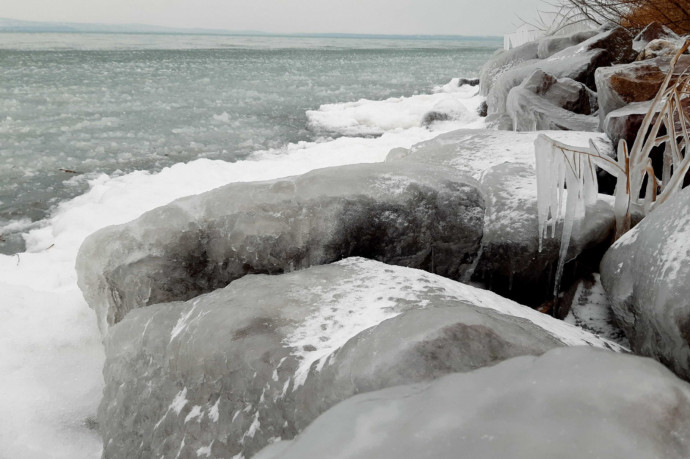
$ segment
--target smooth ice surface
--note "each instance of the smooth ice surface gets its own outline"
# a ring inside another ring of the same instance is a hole
[[[633,351],[658,359],[686,380],[690,378],[690,189],[685,189],[647,215],[638,225],[623,236],[609,249],[601,263],[601,279],[611,302],[617,321],[626,333]]]
[[[221,289],[185,302],[165,303],[134,310],[110,329],[106,338],[105,393],[98,413],[107,457],[157,457],[182,452],[182,458],[210,445],[213,457],[231,457],[239,454],[248,457],[277,437],[290,438],[330,406],[357,393],[436,378],[447,373],[477,369],[517,355],[538,355],[556,346],[583,345],[621,350],[619,346],[497,295],[423,271],[389,265],[361,258],[350,258],[339,262],[276,276],[248,275]]]
[[[682,459],[690,456],[690,386],[653,360],[587,348],[576,347],[555,349],[539,357],[519,357],[469,373],[449,375],[429,383],[394,387],[353,397],[339,404],[319,417],[294,441],[273,445],[256,455],[256,459],[331,459],[424,457],[446,459],[459,457],[484,458],[573,458],[592,457],[625,458],[629,457]]]
[[[0,420],[0,457],[43,458],[47,457],[90,458],[99,456],[101,444],[86,418],[94,417],[103,386],[101,371],[104,355],[96,323],[76,284],[75,261],[78,248],[88,235],[105,226],[123,223],[177,198],[206,191],[231,182],[263,180],[304,173],[315,168],[354,163],[382,161],[392,147],[407,147],[453,128],[462,127],[462,123],[445,123],[427,128],[394,129],[376,138],[341,138],[289,143],[285,139],[274,148],[254,153],[251,158],[233,163],[206,158],[164,168],[158,173],[140,171],[124,174],[88,176],[77,179],[89,191],[54,207],[49,218],[34,226],[26,222],[26,252],[13,256],[0,255],[1,313],[6,319],[0,323],[0,412],[13,414]],[[110,89],[123,92],[130,83],[127,72],[137,71],[137,66],[124,66],[108,60],[128,56],[136,62],[138,53],[97,50],[86,56],[71,49],[55,50],[55,37],[40,34],[41,46],[53,49],[48,56],[32,50],[25,71],[41,66],[40,59],[52,59],[54,69],[78,68],[94,85],[93,91],[69,85],[70,99],[85,98],[83,111],[58,119],[48,113],[47,120],[75,123],[91,110],[101,113],[99,92],[103,86],[97,83],[104,75],[94,73],[94,81],[86,76],[102,68],[88,63],[102,59],[127,84]],[[455,75],[458,63],[454,59],[452,75],[439,80],[426,69],[420,74],[399,73],[400,81],[385,75],[375,94],[357,93],[362,84],[344,87],[331,85],[326,74],[322,83],[334,101],[363,97],[388,97],[401,93],[388,93],[394,81],[403,82],[411,93],[433,87]],[[34,89],[49,98],[55,90],[47,67],[35,73],[36,83],[18,78],[3,78],[0,86],[26,84],[25,90]],[[224,123],[224,109],[207,111],[203,123]],[[410,70],[420,53],[400,50],[398,56]],[[2,52],[2,59],[20,60],[24,51]],[[50,123],[43,122],[26,129],[41,132],[54,129]],[[483,59],[484,51],[478,51],[469,60],[476,70]],[[96,137],[108,135],[106,125],[90,128]],[[3,185],[16,186],[14,178],[18,170],[13,168]],[[170,54],[192,58],[194,53],[177,49]],[[19,90],[16,97],[3,97],[0,103],[7,104],[26,93]],[[142,80],[150,86],[148,96],[155,98],[153,80]],[[54,81],[59,92],[63,92],[68,81]],[[175,88],[183,74],[162,87]],[[79,131],[68,131],[52,140],[58,141]],[[289,112],[306,122],[304,111]],[[18,68],[6,65],[1,72],[15,72]],[[12,132],[4,132],[3,139],[17,139]],[[121,98],[123,104],[137,104],[135,99]],[[144,129],[148,124],[135,120],[131,122]],[[44,110],[59,110],[55,105],[45,105]],[[141,44],[140,37],[132,38],[135,47]],[[228,74],[216,75],[225,84]],[[148,68],[144,58],[141,64],[142,73]],[[161,56],[159,52],[150,51],[149,56]],[[259,129],[253,132],[261,138],[263,131]],[[440,59],[444,52],[431,53]],[[0,121],[4,129],[9,121]],[[478,103],[469,99],[470,107]],[[100,37],[112,41],[113,36]],[[45,187],[29,185],[37,190]],[[283,92],[287,88],[272,88]],[[13,223],[18,231],[21,224]],[[272,103],[268,95],[265,103]]]

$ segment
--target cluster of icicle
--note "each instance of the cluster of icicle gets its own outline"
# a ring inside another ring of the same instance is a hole
[[[541,133],[535,141],[535,148],[538,197],[539,248],[541,252],[543,240],[550,233],[550,237],[555,237],[558,224],[562,222],[561,244],[554,288],[554,296],[558,293],[574,225],[585,217],[586,207],[596,202],[598,194],[596,167],[604,158],[590,140],[590,147],[571,147],[553,139]]]

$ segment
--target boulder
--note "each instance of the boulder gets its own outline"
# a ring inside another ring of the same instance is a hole
[[[545,59],[567,48],[574,46],[599,34],[599,32],[595,30],[590,30],[588,31],[583,31],[564,36],[551,36],[543,38],[538,41],[538,46],[537,57],[540,59]]]
[[[539,44],[536,42],[530,42],[521,46],[507,50],[497,50],[489,60],[482,68],[480,75],[480,82],[479,86],[480,94],[484,96],[488,95],[496,80],[505,72],[518,65],[538,58],[538,48]]]
[[[486,210],[480,256],[472,273],[471,279],[502,295],[531,306],[539,306],[551,298],[560,243],[560,238],[545,238],[541,252],[539,248],[534,142],[538,133],[480,130],[458,130],[416,145],[409,149],[395,149],[389,153],[386,162],[414,162],[452,167],[479,180],[485,195]],[[602,196],[599,203],[590,209],[587,217],[574,232],[574,238],[570,246],[563,285],[565,289],[584,272],[589,269],[595,270],[608,243],[613,224],[613,216],[610,199]],[[567,144],[587,146],[590,139],[594,140],[603,152],[614,153],[606,135],[595,133],[554,131],[547,134]]]
[[[585,345],[622,350],[619,346],[494,294],[422,271],[388,265],[360,258],[352,258],[337,263],[276,276],[248,275],[221,289],[186,302],[160,304],[131,311],[122,321],[112,327],[105,340],[104,396],[98,412],[98,423],[104,446],[103,458],[160,457],[249,457],[274,440],[292,438],[319,415],[337,403],[359,393],[399,385],[427,381],[449,373],[469,371],[519,355],[537,355],[554,348],[569,345]]]
[[[585,348],[563,348],[552,350],[540,357],[519,357],[470,373],[448,375],[430,383],[401,386],[359,395],[342,402],[318,418],[295,440],[272,445],[256,455],[255,459],[331,459],[458,458],[577,458],[588,457],[629,458],[668,458],[678,459],[690,457],[690,386],[650,359]]]
[[[393,264],[425,269],[456,279],[465,278],[475,262],[482,235],[484,206],[478,183],[453,169],[402,164],[361,164],[317,170],[301,176],[262,182],[231,184],[200,195],[184,198],[146,213],[132,222],[103,229],[86,238],[79,251],[76,266],[79,285],[89,305],[95,309],[102,330],[122,319],[131,309],[157,303],[188,299],[225,286],[233,280],[250,273],[277,274],[335,261],[350,256],[363,256]]]
[[[479,86],[480,82],[479,78],[460,78],[458,81],[458,86],[462,86],[466,85],[473,86]]]
[[[509,67],[495,78],[487,94],[488,114],[504,113],[506,109],[506,99],[511,89],[519,85],[536,71],[540,70],[557,78],[570,78],[586,85],[591,89],[595,88],[594,72],[597,68],[622,63],[630,62],[635,59],[636,55],[631,46],[632,37],[625,29],[618,27],[599,34],[577,45],[565,49],[543,60],[536,59],[525,61]]]
[[[598,127],[598,118],[588,116],[597,111],[597,103],[596,94],[590,90],[584,85],[568,78],[558,79],[538,69],[520,85],[511,90],[506,101],[507,111],[513,122],[513,131],[559,130],[596,131]]]
[[[655,39],[646,45],[644,49],[640,53],[636,61],[646,60],[659,57],[672,58],[678,53],[683,44],[680,40],[676,41],[665,39]]]
[[[596,70],[595,75],[599,108],[600,126],[603,130],[608,113],[634,102],[642,102],[654,99],[670,68],[670,58],[657,58],[613,67],[603,67]],[[677,65],[675,74],[678,75],[686,70],[690,65],[690,56],[682,56]]]
[[[638,52],[643,51],[646,46],[651,42],[658,39],[663,39],[675,41],[679,39],[678,35],[674,33],[671,29],[655,21],[650,24],[646,27],[637,35],[635,37],[633,41],[633,49]]]
[[[611,301],[616,319],[627,335],[632,349],[636,353],[655,358],[666,365],[684,379],[690,380],[690,189],[686,189],[654,210],[635,227],[615,243],[606,254],[601,263],[601,279]]]

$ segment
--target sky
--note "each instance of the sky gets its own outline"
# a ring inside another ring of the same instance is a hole
[[[176,27],[207,28],[233,30],[254,30],[277,33],[327,33],[501,35],[511,32],[521,23],[518,16],[531,21],[543,0],[0,0],[0,18],[8,18],[35,21],[74,22],[120,24],[144,24]]]

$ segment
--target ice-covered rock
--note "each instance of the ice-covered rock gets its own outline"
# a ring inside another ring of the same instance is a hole
[[[640,354],[656,358],[686,380],[690,380],[690,188],[685,190],[654,210],[635,227],[615,243],[606,254],[601,263],[601,279],[609,297],[617,320],[626,333],[633,351]]]
[[[657,39],[665,39],[674,41],[679,39],[678,35],[674,33],[671,29],[655,21],[650,24],[639,33],[635,37],[633,41],[633,49],[638,52],[643,51],[647,44]]]
[[[227,287],[183,303],[160,304],[131,311],[106,337],[105,390],[98,417],[105,458],[176,457],[248,457],[277,438],[291,439],[325,410],[358,393],[433,379],[449,373],[473,370],[518,355],[538,355],[557,346],[586,345],[621,350],[614,344],[492,293],[428,273],[353,257],[337,263],[276,276],[251,275],[235,281]],[[549,383],[554,390],[560,385],[554,381]]]
[[[498,50],[482,68],[480,75],[480,80],[479,89],[481,95],[487,96],[498,78],[507,71],[525,62],[528,62],[538,58],[538,52],[539,42],[530,42],[521,46],[507,50]]]
[[[595,88],[594,73],[597,68],[622,63],[630,62],[635,59],[636,55],[631,46],[632,36],[624,29],[619,27],[599,34],[577,45],[565,49],[545,59],[526,60],[517,65],[513,65],[496,78],[487,94],[488,114],[503,113],[506,109],[506,99],[511,89],[519,85],[538,69],[557,78],[569,78],[585,84],[591,89]]]
[[[507,112],[513,122],[513,131],[559,130],[596,131],[598,126],[598,118],[589,116],[598,109],[596,94],[584,85],[568,78],[558,79],[539,70],[537,70],[521,84],[510,91],[506,103]]]
[[[683,44],[682,40],[655,39],[648,43],[640,53],[637,59],[638,61],[661,57],[672,58],[676,55]]]
[[[409,149],[395,149],[388,155],[387,162],[406,161],[453,167],[479,180],[485,193],[486,209],[481,253],[471,279],[483,283],[492,290],[522,303],[537,307],[550,297],[558,260],[559,240],[554,238],[545,239],[543,249],[539,250],[534,142],[538,133],[482,130],[458,130],[416,145]],[[571,262],[566,269],[565,287],[576,278],[578,269],[596,268],[600,259],[601,251],[611,232],[613,223],[613,213],[608,199],[602,197],[575,231],[574,239],[567,256]],[[586,146],[592,138],[603,151],[613,152],[606,135],[597,133],[554,131],[547,134],[567,144]]]
[[[458,458],[580,458],[584,457],[680,459],[690,457],[690,387],[653,360],[586,348],[565,348],[552,350],[540,357],[519,357],[470,373],[449,375],[430,383],[401,386],[359,395],[339,404],[319,417],[295,440],[272,445],[256,455],[254,459],[337,459]]]
[[[608,113],[632,103],[653,100],[670,68],[670,58],[657,58],[648,60],[610,67],[603,67],[596,70],[595,74],[597,93],[599,105],[600,126],[603,130]],[[690,56],[682,56],[676,67],[675,74],[682,74],[690,65]]]
[[[78,283],[89,305],[96,310],[102,330],[122,319],[130,309],[157,303],[188,299],[223,286],[248,273],[280,273],[331,262],[350,256],[363,256],[393,264],[425,269],[455,279],[461,279],[469,272],[476,258],[482,235],[484,211],[483,198],[476,182],[450,168],[401,164],[365,164],[321,169],[299,176],[265,182],[234,183],[200,195],[184,198],[149,212],[130,223],[105,228],[87,238],[80,249],[77,260]]]
[[[569,47],[574,46],[599,34],[599,32],[595,30],[591,30],[589,31],[583,31],[564,36],[551,36],[542,38],[538,42],[538,48],[537,57],[540,59],[545,59]]]

